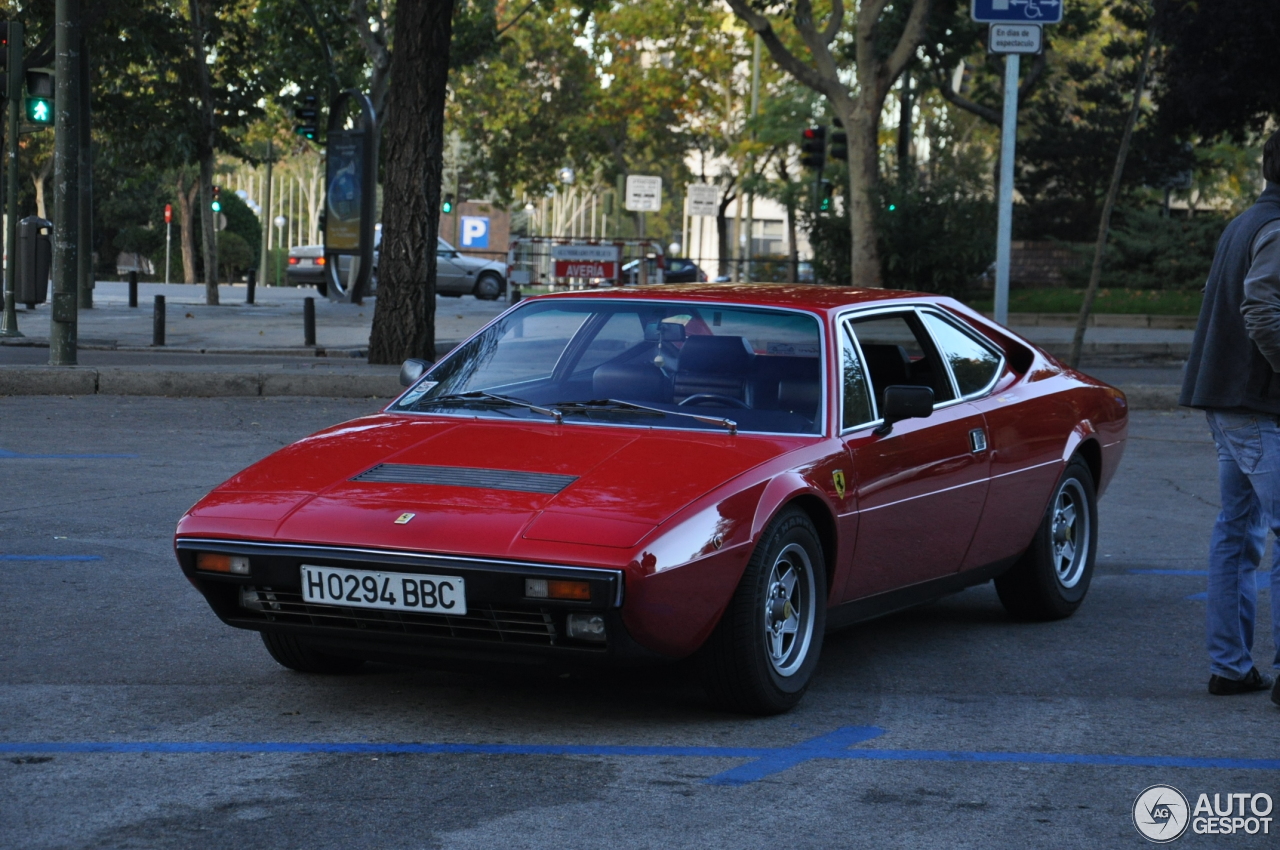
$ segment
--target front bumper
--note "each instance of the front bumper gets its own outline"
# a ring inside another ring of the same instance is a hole
[[[371,549],[181,537],[174,543],[182,570],[223,622],[235,627],[300,635],[335,654],[405,663],[424,660],[475,659],[545,663],[554,661],[589,664],[658,660],[662,657],[638,645],[629,635],[621,617],[625,581],[621,570],[538,564]],[[302,599],[301,564],[462,576],[467,584],[467,615],[404,612],[311,603]],[[586,580],[591,588],[590,601],[531,599],[524,595],[526,578]],[[568,638],[565,620],[570,613],[596,613],[606,619],[605,643]],[[196,553],[211,552],[248,556],[251,565],[248,576],[197,570]]]

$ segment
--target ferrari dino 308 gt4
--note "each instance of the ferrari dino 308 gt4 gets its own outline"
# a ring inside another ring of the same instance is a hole
[[[307,672],[349,672],[367,660],[494,659],[569,664],[697,658],[709,694],[725,708],[752,713],[782,712],[798,702],[814,672],[826,632],[994,579],[1001,602],[1017,618],[1057,619],[1075,612],[1091,583],[1098,525],[1096,500],[1117,469],[1126,439],[1127,404],[1121,391],[1070,369],[1021,338],[951,299],[915,293],[811,286],[702,284],[554,294],[520,301],[434,365],[410,360],[401,372],[408,389],[381,412],[323,430],[270,455],[214,489],[180,520],[174,545],[183,571],[226,624],[259,631],[270,654],[284,666]]]

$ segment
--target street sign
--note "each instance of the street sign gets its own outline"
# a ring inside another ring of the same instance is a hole
[[[1052,24],[1061,22],[1063,14],[1063,0],[972,0],[971,16],[974,21],[992,23],[1025,23]]]
[[[489,249],[489,242],[490,222],[487,216],[461,216],[460,229],[461,236],[460,241],[460,247],[474,249]]]
[[[719,213],[720,193],[719,188],[712,184],[696,183],[686,185],[687,214],[691,216],[715,216]]]
[[[620,254],[618,245],[553,245],[551,249],[551,255],[554,265],[553,273],[555,277],[616,279]]]
[[[662,180],[659,176],[628,175],[626,179],[625,202],[625,209],[634,212],[658,212],[661,207]]]
[[[166,204],[164,208],[164,220],[166,224],[170,224],[172,221],[172,204]]]
[[[990,24],[988,47],[990,53],[1003,54],[1015,53],[1022,54],[1039,54],[1043,49],[1042,28],[1039,24]]]

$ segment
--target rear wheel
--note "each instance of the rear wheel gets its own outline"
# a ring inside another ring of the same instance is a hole
[[[730,711],[768,716],[787,711],[800,701],[815,669],[823,641],[827,600],[824,558],[816,529],[803,511],[793,508],[783,512],[767,527],[726,611],[700,655],[703,684],[714,702]]]
[[[361,660],[332,655],[318,650],[305,638],[269,632],[261,632],[263,642],[273,659],[283,666],[296,671],[307,673],[339,675],[349,675],[359,672],[365,663]]]
[[[1074,613],[1082,602],[1090,585],[1096,553],[1097,527],[1096,495],[1092,476],[1087,466],[1078,458],[1073,458],[1064,471],[1054,492],[1046,513],[1029,549],[1009,571],[995,580],[996,590],[1003,605],[1010,614],[1023,619],[1038,620],[1062,619]]]

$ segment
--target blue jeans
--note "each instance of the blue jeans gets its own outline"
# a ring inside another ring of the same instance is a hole
[[[1254,665],[1252,657],[1257,591],[1256,570],[1263,556],[1268,528],[1280,539],[1280,429],[1275,416],[1209,410],[1206,415],[1218,450],[1221,510],[1214,527],[1210,544],[1206,636],[1212,673],[1234,679],[1243,678]],[[1280,542],[1273,546],[1270,597],[1274,646],[1278,649],[1272,665],[1280,670]]]

